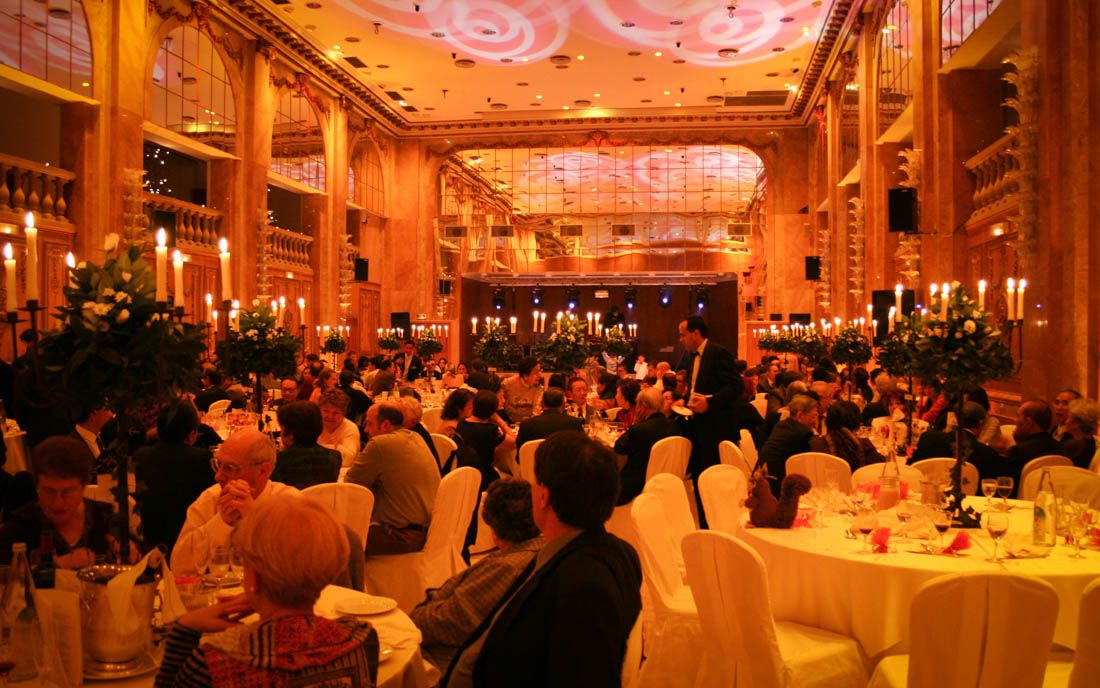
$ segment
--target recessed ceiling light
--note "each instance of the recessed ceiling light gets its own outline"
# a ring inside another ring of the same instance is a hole
[[[671,153],[672,151],[672,149],[670,148],[665,148],[664,151],[666,153]]]
[[[494,110],[502,110],[507,109],[507,104],[503,103],[495,102],[490,105],[490,108]]]
[[[779,72],[770,72],[765,74],[766,77],[775,77],[779,76]]]
[[[375,68],[382,69],[388,69],[390,66],[387,64],[379,64],[375,66],[377,67]]]
[[[597,92],[598,93],[594,93],[593,96],[594,97],[598,98],[601,97],[601,94]]]
[[[730,58],[736,56],[740,49],[734,48],[723,48],[718,51],[718,56],[725,58]]]
[[[521,62],[528,62],[529,60],[530,59],[526,57],[522,57],[521,60]]]
[[[403,107],[407,106],[408,103],[404,100],[400,100],[399,99],[398,104]]]
[[[529,83],[527,82],[517,82],[516,85],[520,87],[525,87],[529,85]]]
[[[410,92],[414,91],[414,88],[412,87],[402,87],[402,91],[406,92]]]
[[[345,38],[345,42],[350,43],[356,43],[360,41],[361,40],[357,37],[353,36],[350,36]]]
[[[803,26],[805,27],[802,27],[801,31],[804,36],[808,36],[810,32],[811,28],[807,26]]]
[[[718,104],[724,102],[724,97],[718,95],[707,96],[706,101],[709,103],[714,104]]]
[[[570,65],[560,64],[555,66],[556,69],[568,69]]]
[[[535,96],[536,99],[540,99],[540,100],[544,97],[540,94],[539,94]]]
[[[317,27],[315,26],[317,25],[307,24],[304,28],[309,31],[315,31]]]
[[[629,51],[627,54],[632,57],[640,56],[641,55],[641,51]]]
[[[437,38],[441,38],[445,37],[445,33],[441,31],[434,31],[429,34],[433,37]]]
[[[667,95],[665,96],[671,95],[671,91],[667,90],[666,89],[663,93],[663,95]]]
[[[435,107],[430,106],[428,107],[422,108],[426,111],[434,111],[435,109]]]
[[[675,26],[679,26],[683,24],[683,20],[678,19],[674,19],[669,22],[669,24]]]
[[[631,28],[635,26],[634,22],[628,21],[623,21],[622,23],[621,21],[621,26],[625,28]]]
[[[534,102],[530,103],[530,106],[534,106],[537,107],[542,105],[542,103],[538,102]]]
[[[89,86],[90,88],[90,82],[82,82],[82,87],[88,88]]]
[[[571,107],[567,105],[563,105],[562,108],[564,110],[569,110],[570,108]]]
[[[673,60],[674,65],[675,64],[683,64],[687,61],[681,58],[678,58]]]
[[[660,51],[655,51],[654,54],[655,57],[660,57],[664,54]]]
[[[306,7],[310,9],[320,9],[322,6],[322,4],[318,2],[308,2],[307,4],[306,2]]]
[[[583,61],[585,58],[585,56],[583,55],[578,55],[576,59],[580,61]]]
[[[677,102],[673,104],[675,105],[673,106],[677,107],[681,107],[681,103]]]
[[[639,102],[644,103],[650,103],[653,101],[650,99],[643,99]]]
[[[551,63],[556,65],[563,64],[567,64],[572,60],[568,55],[558,54],[552,56],[549,58]]]
[[[777,46],[777,47],[772,48],[772,52],[781,52],[785,51],[785,48],[781,46]]]
[[[584,99],[578,99],[574,101],[574,105],[578,107],[587,107],[591,105],[591,101]]]
[[[340,51],[341,50],[341,46],[338,44],[336,45],[334,45],[332,49],[336,51]]]
[[[792,16],[785,16],[780,19],[781,24],[782,23],[789,23],[794,21],[794,17]]]
[[[490,28],[486,28],[481,30],[482,35],[487,35],[489,36],[494,35],[497,33],[495,29]]]
[[[471,59],[465,58],[461,58],[454,61],[455,66],[461,68],[473,68],[476,63]]]

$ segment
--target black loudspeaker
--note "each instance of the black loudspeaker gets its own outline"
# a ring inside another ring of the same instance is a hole
[[[406,338],[411,336],[411,320],[409,312],[391,312],[390,319],[390,328],[399,329],[403,331]]]
[[[821,279],[821,260],[820,256],[805,256],[805,280],[818,281]]]
[[[369,259],[361,258],[354,258],[354,280],[360,282],[365,281],[369,281]]]
[[[794,325],[794,324],[809,325],[812,321],[812,314],[808,313],[789,313],[789,324]]]
[[[872,318],[878,321],[878,328],[876,332],[876,337],[884,337],[888,331],[887,321],[890,308],[894,307],[896,302],[895,290],[874,290],[872,294]],[[913,312],[915,301],[915,292],[911,290],[905,290],[902,295],[902,314],[907,315]]]
[[[918,223],[917,214],[917,201],[916,190],[911,188],[894,188],[888,190],[888,228],[890,232],[897,232],[912,233],[916,232]]]

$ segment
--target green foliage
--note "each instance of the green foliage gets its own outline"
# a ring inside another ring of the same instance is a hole
[[[827,340],[817,328],[811,327],[804,330],[799,334],[794,336],[793,352],[810,363],[816,363],[824,359],[830,350]]]
[[[777,329],[773,329],[765,332],[759,339],[759,347],[763,350],[778,354],[785,353],[790,353],[795,351],[795,339],[788,329],[781,330]]]
[[[587,340],[587,321],[578,319],[571,315],[555,322],[555,329],[548,337],[534,347],[534,352],[544,369],[556,372],[568,373],[582,366],[593,351]]]
[[[605,330],[605,337],[602,346],[602,350],[612,356],[625,357],[632,353],[633,349],[633,345],[625,335],[621,327],[616,326],[609,329]]]
[[[507,366],[517,348],[510,339],[506,329],[489,321],[484,332],[474,344],[474,353],[476,357],[482,359],[490,367],[499,368]]]
[[[378,339],[378,344],[379,348],[385,351],[395,351],[401,348],[403,342],[397,337],[396,332],[391,331],[387,331]]]
[[[865,336],[859,327],[847,326],[840,330],[833,342],[831,350],[831,359],[836,363],[851,366],[859,366],[868,362],[872,357],[872,350]]]
[[[241,311],[239,315],[240,328],[230,331],[225,340],[218,342],[216,352],[226,371],[232,377],[243,380],[253,373],[261,376],[272,375],[279,378],[291,375],[296,367],[296,355],[301,343],[297,338],[281,332],[275,326],[275,315],[267,304],[258,304],[255,311]]]
[[[427,327],[422,330],[416,346],[417,353],[423,358],[429,358],[443,351],[443,344],[437,339],[434,329]]]
[[[343,354],[347,349],[347,343],[346,339],[338,329],[330,329],[321,348],[321,353]]]

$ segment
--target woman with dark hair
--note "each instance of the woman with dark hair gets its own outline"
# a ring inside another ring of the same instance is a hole
[[[870,379],[870,375],[866,368],[860,366],[851,369],[851,380],[854,387],[854,391],[862,397],[868,403],[874,398],[874,392],[869,383]]]
[[[271,480],[289,485],[301,490],[316,484],[337,482],[342,461],[340,451],[319,445],[317,441],[323,429],[322,413],[316,404],[303,401],[296,401],[279,407],[277,415],[281,430],[282,450],[277,454],[275,467],[271,474]]]
[[[446,399],[441,410],[440,423],[438,433],[453,439],[458,425],[461,421],[473,414],[473,406],[474,392],[464,388],[460,388],[453,391]]]
[[[319,404],[321,398],[324,393],[336,388],[339,380],[335,370],[325,367],[318,375],[316,380],[315,387],[310,396],[309,401]]]
[[[497,416],[498,400],[497,394],[488,390],[480,390],[474,398],[472,415],[459,422],[455,433],[462,438],[464,446],[472,449],[477,453],[476,466],[482,476],[481,489],[483,491],[499,477],[494,468],[494,455],[498,446],[509,441],[514,445],[515,437]]]
[[[971,401],[982,407],[986,412],[986,417],[978,434],[978,441],[992,447],[1000,453],[1006,452],[1010,445],[1002,435],[1000,421],[990,413],[990,403],[987,392],[980,385],[969,385],[962,391],[962,402]]]
[[[628,379],[619,380],[616,386],[616,394],[615,398],[616,404],[620,410],[615,418],[616,423],[621,423],[624,429],[630,428],[634,421],[634,411],[638,394],[641,390],[641,384],[635,379],[628,378]]]
[[[851,467],[853,471],[865,465],[882,462],[886,459],[874,447],[869,439],[858,437],[856,433],[860,424],[860,412],[857,406],[849,401],[840,400],[832,402],[827,411],[825,420],[826,434],[810,439],[810,451],[827,453],[845,460]]]

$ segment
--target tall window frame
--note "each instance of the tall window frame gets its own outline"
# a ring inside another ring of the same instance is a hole
[[[93,92],[93,54],[85,12],[81,0],[52,0],[48,3],[31,0],[7,0],[0,4],[0,63],[78,94],[90,97]]]

